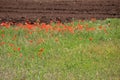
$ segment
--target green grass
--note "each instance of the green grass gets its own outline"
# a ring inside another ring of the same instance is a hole
[[[75,27],[79,24],[83,25],[83,26],[87,25],[90,27],[94,27],[97,29],[94,31],[87,32],[85,29],[81,31],[76,30],[74,34],[72,34],[69,32],[62,32],[52,31],[46,32],[37,28],[38,29],[32,30],[30,30],[31,34],[30,35],[28,30],[19,28],[18,30],[14,30],[14,28],[12,27],[8,29],[4,28],[4,27],[0,29],[0,80],[120,80],[120,19],[107,19],[105,20],[97,20],[96,22],[88,21],[81,22],[77,21],[75,21],[72,23],[67,23],[64,25],[68,25],[74,27]],[[99,30],[98,26],[102,26],[106,28],[107,32],[106,34],[103,30]],[[53,27],[57,24],[53,23],[52,25]],[[13,48],[9,45],[14,44]],[[3,34],[6,36],[2,37],[2,35]],[[6,42],[3,45],[2,42]],[[20,57],[21,53],[23,55]],[[16,38],[14,39],[15,34]],[[17,49],[20,48],[20,51]],[[92,40],[88,39],[92,38]],[[29,41],[32,40],[31,42]]]

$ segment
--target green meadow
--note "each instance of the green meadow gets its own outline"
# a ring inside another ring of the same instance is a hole
[[[83,20],[74,21],[70,23],[66,23],[59,25],[57,23],[53,23],[49,24],[55,29],[46,31],[46,30],[38,28],[38,27],[35,28],[30,30],[26,29],[20,27],[12,26],[9,28],[1,27],[0,30],[0,80],[120,80],[120,19],[109,19],[92,21],[88,20],[82,21]],[[56,30],[61,28],[63,29],[63,25],[68,26],[72,27],[68,30],[64,29],[63,31]],[[83,26],[78,29],[78,25]]]

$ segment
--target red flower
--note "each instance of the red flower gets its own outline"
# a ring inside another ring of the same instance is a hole
[[[44,48],[42,48],[41,47],[40,52],[43,52],[44,50]]]
[[[9,44],[9,46],[14,47],[14,44],[10,43],[12,44]]]
[[[18,51],[22,50],[20,49],[22,48],[18,48]]]
[[[68,27],[68,29],[70,33],[74,33],[74,29],[72,27]]]
[[[29,40],[30,43],[33,43],[33,40]]]
[[[99,28],[101,31],[103,27],[101,26],[99,26]]]
[[[5,35],[4,34],[0,35],[2,36],[3,39]]]
[[[96,21],[96,18],[91,18],[91,21],[94,22]]]
[[[43,49],[42,47],[38,53],[38,57],[42,57],[41,56],[44,50],[44,47]]]
[[[89,28],[87,26],[86,31],[95,31],[97,29],[93,27]]]
[[[89,40],[92,41],[93,39],[94,38],[90,37]]]
[[[23,55],[21,52],[19,56],[22,57]]]
[[[6,43],[4,42],[0,42],[0,46],[4,45]]]
[[[81,26],[80,24],[78,27],[79,30],[82,30],[83,28],[82,24]]]
[[[0,24],[2,26],[6,26],[4,27],[8,28],[10,27],[10,23],[8,23],[4,22]]]

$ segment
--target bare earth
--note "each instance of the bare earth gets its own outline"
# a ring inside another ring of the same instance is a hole
[[[64,21],[68,21],[72,18],[77,19],[88,19],[93,18],[93,17],[98,19],[113,18],[120,18],[120,0],[0,0],[0,16],[1,20],[9,18],[17,19],[21,19],[21,17],[23,17],[29,19],[34,19],[39,18],[44,22],[48,22],[52,19],[53,20],[59,19],[64,22]]]

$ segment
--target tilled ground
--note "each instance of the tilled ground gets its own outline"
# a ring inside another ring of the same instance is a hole
[[[49,22],[51,20],[55,21],[57,20],[61,20],[62,22],[66,22],[71,20],[72,18],[77,19],[88,19],[93,18],[93,17],[98,19],[113,18],[120,18],[120,7],[119,5],[120,1],[118,0],[49,0],[16,0],[0,0],[0,13],[1,21],[11,21],[9,20],[16,21],[24,21],[26,19],[32,19],[30,20],[34,21],[39,18],[41,22]]]

